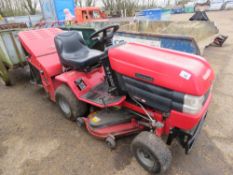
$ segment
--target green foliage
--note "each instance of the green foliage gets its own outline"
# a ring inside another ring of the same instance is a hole
[[[144,0],[143,3],[139,3],[143,1],[137,0],[102,0],[102,2],[104,6],[106,12],[111,16],[114,14],[121,14],[123,10],[124,12],[126,9],[127,16],[132,16],[136,13],[135,12],[140,10],[143,9],[155,7],[157,6],[155,4],[156,0]]]
[[[37,1],[33,0],[35,1],[31,0],[24,0],[23,2],[23,6],[26,11],[31,15],[35,15],[36,13]]]

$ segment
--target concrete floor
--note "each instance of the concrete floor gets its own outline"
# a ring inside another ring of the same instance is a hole
[[[148,173],[141,168],[131,154],[129,147],[133,136],[125,138],[119,140],[117,150],[111,151],[106,147],[105,143],[92,137],[84,130],[77,127],[75,123],[70,122],[65,119],[55,104],[48,100],[43,90],[34,87],[28,83],[28,76],[25,71],[20,69],[14,72],[15,86],[9,88],[0,84],[0,175],[35,175],[39,174],[58,175],[79,175],[83,174],[94,175],[121,175],[125,174],[130,175],[147,175]],[[213,92],[214,95],[207,120],[199,137],[190,155],[186,156],[180,146],[175,143],[171,146],[173,157],[172,166],[166,174],[173,175],[217,175],[221,174],[228,175],[233,175],[233,71],[233,11],[225,11],[223,12],[211,12],[207,14],[216,24],[220,28],[220,33],[228,35],[228,39],[222,48],[214,47],[209,47],[204,51],[204,56],[212,66],[216,74],[216,79]],[[171,18],[177,20],[186,20],[191,16],[189,15],[175,15]]]

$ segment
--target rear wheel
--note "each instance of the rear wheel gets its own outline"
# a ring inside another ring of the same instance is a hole
[[[170,150],[168,149],[166,144],[159,138],[152,133],[148,132],[142,132],[134,139],[131,145],[131,149],[133,154],[136,158],[138,162],[142,165],[142,167],[151,173],[160,173],[164,172],[169,168],[171,163],[172,157]]]
[[[71,91],[70,88],[65,85],[60,85],[62,86],[58,87],[55,93],[56,101],[57,104],[67,119],[71,120],[72,121],[76,121],[78,117],[82,117],[87,112],[88,108],[87,104],[81,101],[79,101]]]

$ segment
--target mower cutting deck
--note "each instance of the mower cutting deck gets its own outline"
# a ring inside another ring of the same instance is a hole
[[[166,171],[170,165],[172,157],[170,151],[164,142],[160,138],[163,134],[168,136],[167,144],[170,144],[175,137],[179,140],[186,153],[189,152],[205,120],[208,108],[211,98],[211,88],[214,78],[214,73],[210,66],[204,58],[198,56],[175,51],[132,43],[123,43],[119,45],[112,46],[112,39],[119,26],[113,25],[104,28],[92,34],[91,39],[98,40],[99,44],[106,49],[102,51],[88,48],[79,33],[75,31],[63,32],[62,30],[54,28],[26,31],[19,33],[19,38],[24,48],[27,52],[29,56],[27,60],[30,66],[33,79],[37,83],[41,83],[48,94],[51,100],[57,103],[66,118],[77,122],[79,126],[85,126],[88,132],[97,138],[104,139],[110,148],[116,148],[116,138],[131,134],[140,133],[133,141],[131,147],[132,152],[140,164],[149,172],[158,173]]]

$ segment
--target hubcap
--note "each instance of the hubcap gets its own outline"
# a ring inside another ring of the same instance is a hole
[[[68,118],[71,114],[71,109],[69,105],[65,99],[63,98],[65,97],[60,97],[59,100],[59,105],[64,113],[65,113]]]
[[[157,169],[159,165],[158,166],[158,162],[151,153],[147,150],[140,148],[138,148],[136,154],[137,152],[137,155],[141,162],[145,165],[150,168],[153,168],[155,165]]]

